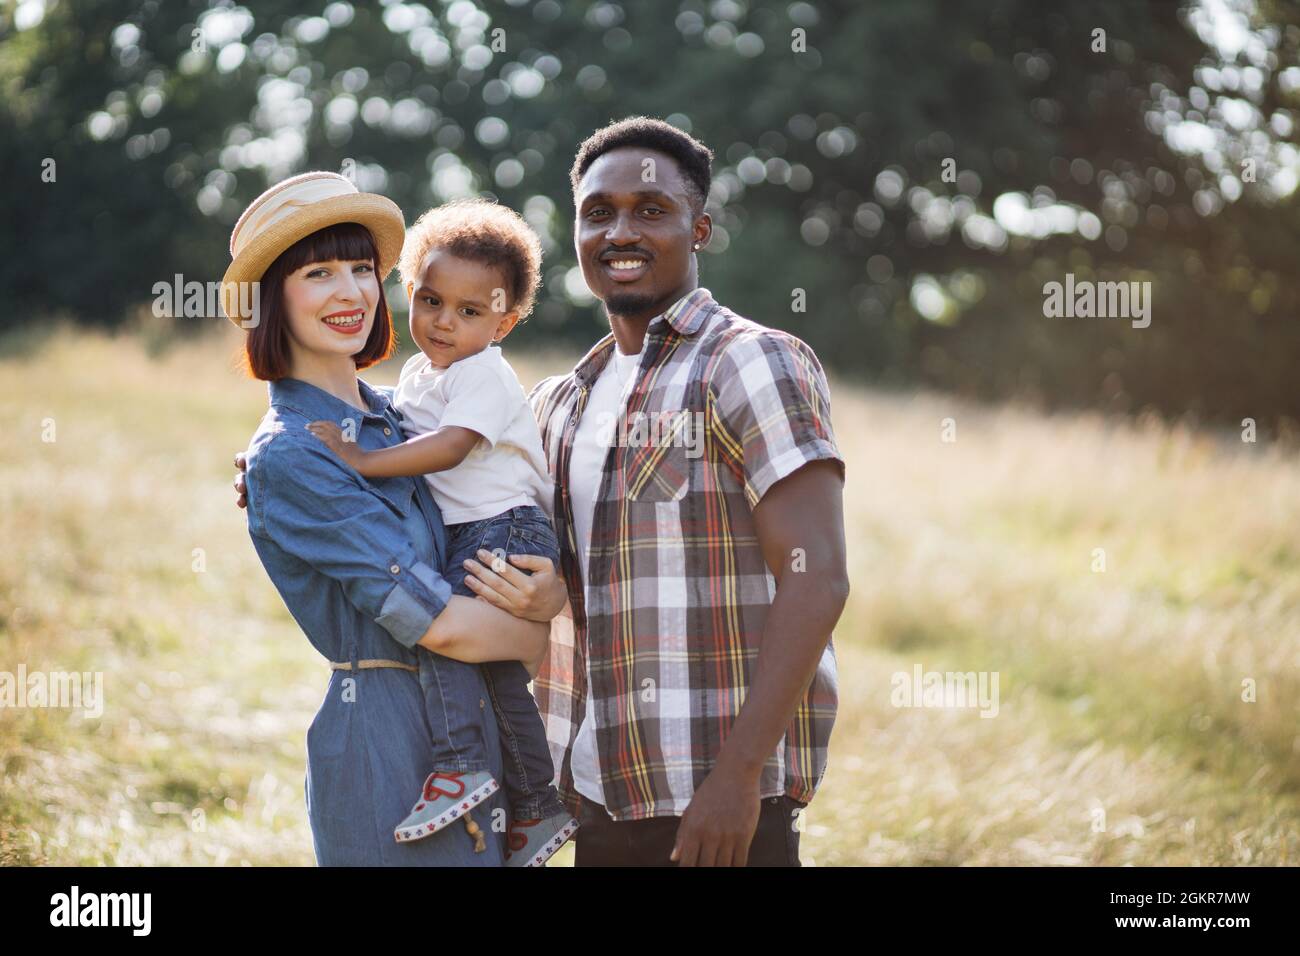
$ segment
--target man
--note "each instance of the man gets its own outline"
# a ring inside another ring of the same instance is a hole
[[[550,655],[534,685],[566,797],[580,806],[577,864],[798,865],[795,819],[821,780],[836,703],[835,665],[829,637],[848,596],[842,512],[843,464],[831,432],[827,384],[818,359],[803,341],[734,315],[698,285],[697,253],[710,239],[711,219],[703,210],[710,186],[710,150],[663,121],[635,117],[607,126],[582,143],[570,173],[576,210],[575,245],[585,281],[606,308],[612,329],[569,374],[541,381],[531,395],[556,487],[556,515],[573,617],[554,621]]]
[[[555,512],[571,614],[554,620],[549,656],[533,684],[557,768],[560,793],[579,814],[576,865],[798,865],[797,817],[823,778],[838,696],[831,634],[848,595],[842,510],[843,462],[833,439],[826,379],[813,350],[791,335],[743,319],[718,304],[698,282],[697,253],[711,238],[711,218],[703,211],[711,182],[711,151],[689,135],[661,121],[636,116],[598,130],[581,145],[570,173],[576,209],[575,246],[585,280],[606,308],[612,330],[568,374],[541,381],[530,395],[556,488]],[[500,599],[486,586],[475,591],[495,603]]]

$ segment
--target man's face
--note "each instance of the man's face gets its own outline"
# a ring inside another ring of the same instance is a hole
[[[610,314],[644,318],[661,312],[697,285],[697,267],[692,244],[706,244],[711,228],[707,214],[694,215],[685,179],[676,161],[666,154],[636,147],[622,147],[601,155],[581,177],[576,194],[575,247],[584,278],[593,294],[604,302]]]

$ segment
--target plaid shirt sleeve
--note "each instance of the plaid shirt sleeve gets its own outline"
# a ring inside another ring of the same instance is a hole
[[[755,507],[771,486],[813,460],[834,460],[843,479],[845,466],[832,432],[828,386],[824,371],[812,348],[795,336],[771,328],[739,335],[723,350],[713,374],[711,386],[714,424],[720,433],[723,453],[742,484],[750,507]]]

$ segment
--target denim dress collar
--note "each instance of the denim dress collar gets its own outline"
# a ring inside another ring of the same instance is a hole
[[[380,418],[387,418],[387,413],[396,414],[386,397],[363,380],[358,379],[358,387],[363,400],[367,403],[368,411],[355,407],[320,388],[305,381],[293,378],[283,378],[268,382],[270,403],[291,408],[312,420],[339,420],[359,412]]]

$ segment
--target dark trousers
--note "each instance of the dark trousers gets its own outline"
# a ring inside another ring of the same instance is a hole
[[[674,816],[622,822],[614,822],[601,804],[582,797],[579,818],[581,826],[575,837],[575,866],[677,866],[669,859],[681,819]],[[749,849],[747,865],[751,867],[776,866],[800,866],[798,855],[799,834],[795,828],[795,814],[805,806],[787,796],[765,798],[761,801],[759,822]]]
[[[553,783],[554,769],[537,703],[527,688],[530,679],[524,665],[517,661],[495,661],[479,665],[497,720],[503,755],[504,784],[513,819],[534,819],[565,812]],[[478,548],[495,553],[541,555],[559,564],[558,544],[549,517],[538,506],[518,506],[492,517],[448,526],[448,556],[444,576],[455,594],[474,598],[474,592],[465,585],[464,558],[477,558]],[[464,765],[455,749],[457,737],[452,726],[441,736],[441,715],[454,713],[450,699],[456,691],[434,673],[427,677],[423,667],[420,675],[435,741],[435,769],[477,770],[482,767]],[[478,720],[472,692],[468,704],[459,706],[463,725]],[[445,668],[449,664],[445,658],[428,656]]]

